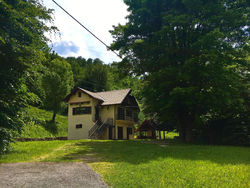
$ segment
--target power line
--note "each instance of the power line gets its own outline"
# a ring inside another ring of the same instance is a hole
[[[95,86],[99,86],[103,87],[103,85],[97,83],[92,81],[88,81],[83,79],[84,80],[80,80],[80,82],[83,82],[95,85]]]
[[[67,11],[60,5],[56,2],[57,1],[51,0],[60,8],[74,20],[87,31],[100,42],[110,50],[114,53],[120,58],[122,59],[122,57],[108,46],[108,45],[99,38],[92,32],[86,27],[81,23]]]

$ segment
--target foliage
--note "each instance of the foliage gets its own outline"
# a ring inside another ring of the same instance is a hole
[[[54,137],[58,137],[67,136],[67,118],[66,116],[58,115],[55,123],[51,122],[50,121],[50,120],[53,114],[51,112],[40,109],[35,107],[30,106],[24,110],[22,116],[24,120],[24,124],[22,128],[21,133],[19,137],[24,138],[37,138]]]
[[[50,62],[47,64],[48,69],[44,75],[42,82],[45,94],[45,99],[44,104],[46,109],[53,111],[52,123],[53,122],[55,122],[55,117],[57,112],[58,113],[61,109],[64,104],[63,100],[67,95],[70,91],[73,86],[73,75],[70,64],[65,61],[66,60],[60,59],[55,59]]]
[[[245,112],[247,98],[242,97],[245,85],[241,78],[249,75],[249,67],[246,66],[246,58],[249,47],[249,11],[249,7],[246,0],[242,1],[216,0],[212,1],[194,0],[147,0],[129,1],[125,0],[129,11],[128,21],[126,25],[117,25],[111,33],[116,41],[111,45],[113,49],[120,50],[121,55],[126,56],[120,64],[123,71],[141,76],[144,79],[142,91],[144,112],[149,116],[153,117],[164,123],[165,122],[176,125],[182,139],[188,142],[193,141],[194,130],[197,129],[196,133],[199,133],[198,129],[202,130],[203,126],[211,122],[219,117],[221,119],[230,117],[232,119],[239,115],[240,112]],[[226,113],[233,109],[233,114]]]
[[[94,59],[89,58],[87,60],[81,57],[73,58],[75,57],[69,57],[65,59],[71,64],[73,73],[74,75],[75,87],[79,87],[84,88],[91,91],[99,91],[108,90],[108,74],[107,65],[104,64],[101,60],[97,58],[93,60]]]
[[[113,63],[109,65],[108,70],[108,83],[111,90],[121,89],[130,88],[133,90],[133,94],[135,95],[139,98],[140,98],[139,95],[137,96],[139,89],[140,91],[140,81],[139,77],[134,76],[125,74],[121,72],[121,70],[119,66],[119,63],[115,62],[113,62]]]
[[[14,145],[14,151],[1,157],[0,163],[17,162],[47,161],[60,162],[65,162],[82,161],[87,162],[95,171],[99,173],[107,184],[112,187],[205,187],[249,187],[250,183],[250,174],[248,173],[250,169],[250,162],[249,157],[250,153],[249,148],[243,147],[221,146],[207,146],[180,144],[174,143],[162,146],[148,142],[140,141],[93,141],[89,140],[75,141],[58,141],[28,142],[18,143]]]
[[[134,94],[136,94],[140,85],[139,83],[140,81],[138,77],[132,76],[128,76],[120,72],[119,66],[120,65],[115,62],[111,64],[105,64],[99,59],[94,59],[94,60],[90,58],[86,60],[85,58],[81,57],[67,57],[66,59],[71,65],[74,77],[75,87],[79,87],[87,89],[91,91],[103,91],[129,88],[133,88]]]
[[[25,80],[25,74],[27,69],[38,61],[38,57],[40,57],[41,50],[45,50],[47,47],[46,43],[47,39],[43,34],[56,28],[46,26],[45,23],[52,20],[51,15],[52,10],[48,10],[39,3],[39,1],[34,0],[30,1],[18,0],[1,0],[0,5],[0,68],[0,135],[0,153],[6,151],[8,145],[11,140],[12,130],[20,130],[21,122],[19,114],[20,110],[27,102],[27,88],[24,84]]]
[[[49,52],[39,52],[41,53],[37,55],[37,60],[35,64],[31,64],[26,71],[25,76],[25,84],[27,87],[27,92],[29,93],[30,97],[31,100],[27,101],[29,105],[39,106],[43,106],[43,103],[45,98],[45,94],[44,90],[42,86],[42,80],[43,76],[46,71],[46,67],[45,65],[48,60],[47,54],[49,54]]]
[[[80,87],[84,88],[88,88],[88,90],[97,92],[98,91],[103,91],[108,89],[107,86],[107,70],[106,66],[101,63],[93,65],[87,65],[85,68],[84,73],[84,77],[80,82]]]
[[[73,73],[75,86],[78,86],[80,82],[80,80],[82,80],[84,76],[84,68],[87,64],[87,62],[85,58],[81,57],[76,57],[78,58],[72,57],[68,57],[67,56],[66,61],[71,64],[72,71]]]

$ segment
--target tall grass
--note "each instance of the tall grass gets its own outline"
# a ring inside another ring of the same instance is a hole
[[[40,109],[31,106],[26,109],[25,115],[24,113],[25,124],[22,129],[22,131],[20,137],[25,138],[37,138],[52,137],[63,136],[67,136],[67,118],[66,116],[58,115],[56,117],[56,122],[54,123],[51,122],[52,114],[52,112]]]

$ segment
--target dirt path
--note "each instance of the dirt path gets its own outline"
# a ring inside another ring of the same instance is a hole
[[[20,163],[0,164],[0,188],[17,187],[32,188],[37,187],[35,188],[46,187],[56,188],[69,187],[76,188],[80,187],[87,188],[106,188],[107,186],[101,179],[99,175],[94,172],[87,164],[80,162],[59,163],[49,162],[30,162],[28,163]]]

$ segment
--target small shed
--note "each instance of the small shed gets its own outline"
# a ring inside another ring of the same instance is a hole
[[[165,134],[166,128],[160,124],[155,121],[151,118],[151,119],[143,121],[138,127],[136,130],[139,134],[137,138],[142,139],[148,138],[149,139],[157,139],[157,136],[160,140],[162,135],[165,140]],[[163,135],[162,133],[163,130]]]
[[[136,130],[136,132],[139,132],[139,136],[136,138],[145,138],[156,139],[156,123],[151,119],[147,120],[146,120],[141,124],[140,124]]]

